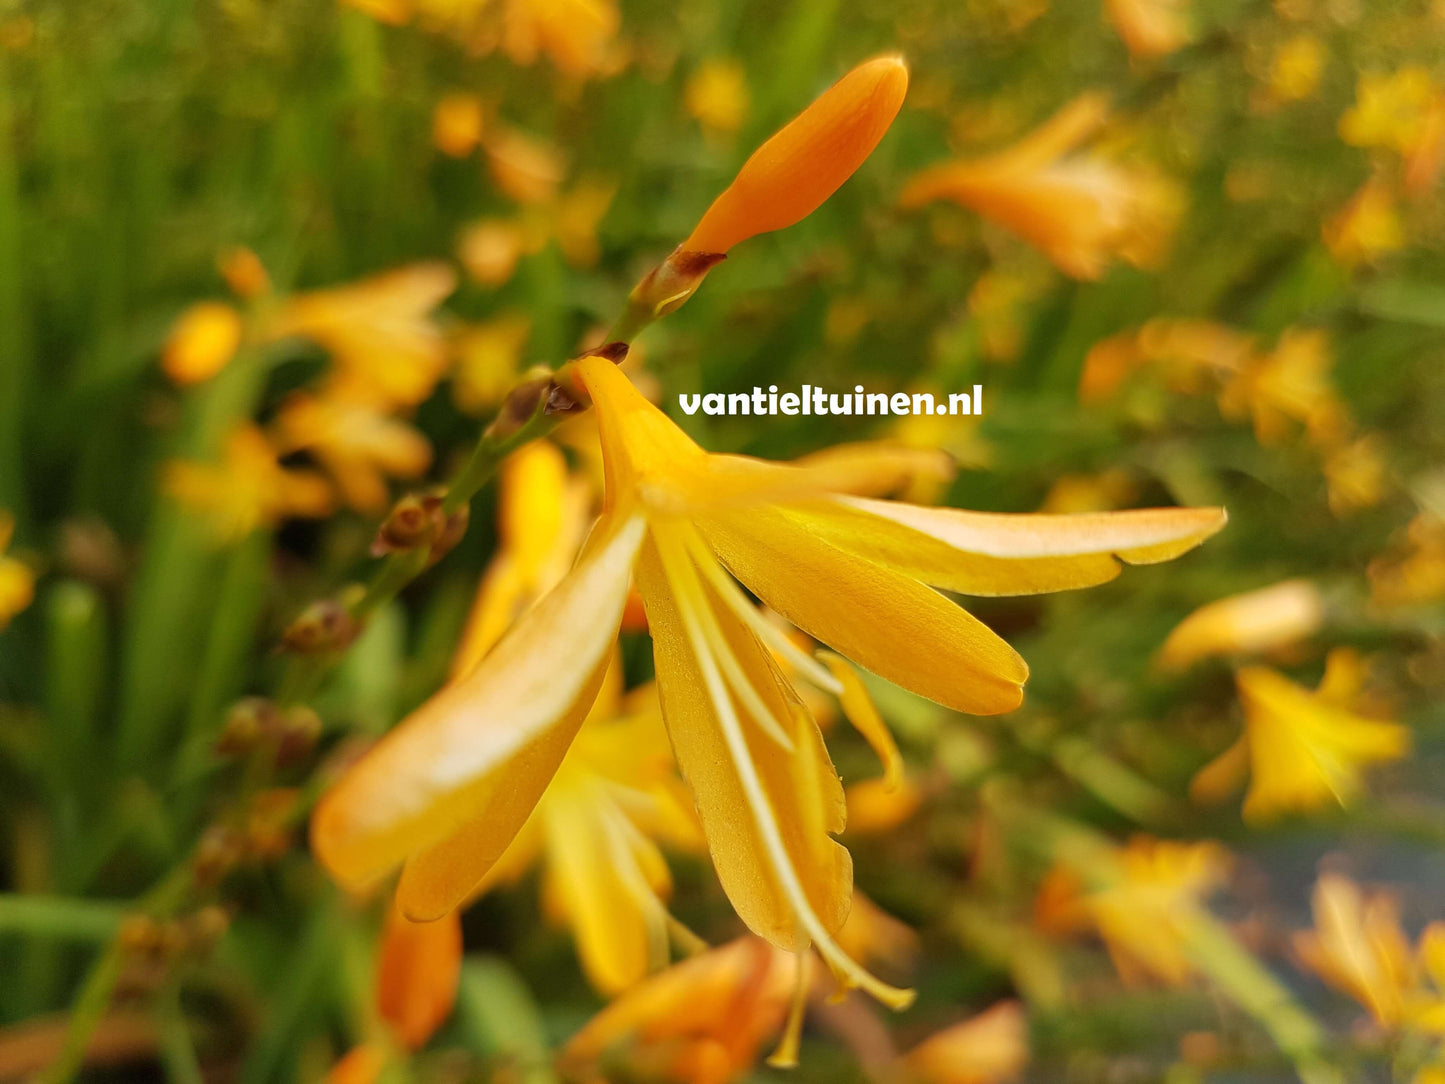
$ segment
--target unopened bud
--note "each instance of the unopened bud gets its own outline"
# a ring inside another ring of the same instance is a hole
[[[359,631],[355,620],[347,607],[336,600],[320,600],[310,605],[287,627],[282,637],[283,646],[288,650],[302,654],[309,654],[339,650],[349,645]]]
[[[442,500],[436,494],[410,494],[398,500],[380,527],[371,547],[371,555],[379,557],[389,553],[408,551],[433,538],[439,523]]]
[[[241,841],[233,830],[223,825],[213,825],[206,830],[198,844],[193,859],[193,875],[198,885],[212,886],[220,882],[238,863],[242,854]]]
[[[300,762],[313,750],[322,732],[323,726],[319,715],[312,709],[304,705],[297,705],[286,710],[279,719],[277,730],[278,738],[276,761],[278,766],[288,766]]]
[[[224,908],[214,904],[203,907],[190,916],[186,922],[188,942],[193,952],[202,955],[209,953],[229,929],[231,920],[230,913]]]
[[[239,756],[250,752],[256,748],[274,732],[277,721],[277,710],[271,701],[258,697],[247,697],[235,703],[229,710],[220,736],[215,745],[216,752],[222,756]]]

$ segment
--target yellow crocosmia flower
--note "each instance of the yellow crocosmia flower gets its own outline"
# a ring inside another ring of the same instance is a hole
[[[230,290],[240,299],[251,301],[268,294],[271,289],[270,277],[260,259],[252,249],[242,246],[229,249],[221,254],[218,260],[218,269]]]
[[[1270,101],[1281,103],[1302,101],[1312,97],[1318,89],[1324,70],[1327,54],[1323,43],[1314,34],[1300,34],[1286,40],[1277,47],[1270,63],[1267,84]]]
[[[1382,177],[1376,176],[1367,181],[1338,212],[1323,224],[1322,233],[1326,246],[1337,262],[1348,268],[1376,264],[1384,257],[1405,247],[1406,238],[1389,185]]]
[[[452,667],[453,677],[471,672],[517,619],[560,581],[572,565],[583,540],[592,503],[590,485],[569,475],[562,451],[548,441],[534,441],[513,452],[500,466],[498,488],[498,550],[483,578]]]
[[[1106,0],[1105,8],[1108,18],[1125,44],[1131,56],[1137,59],[1151,59],[1169,55],[1191,42],[1193,35],[1190,19],[1190,0]]]
[[[1418,65],[1407,65],[1392,73],[1363,73],[1358,78],[1356,103],[1340,118],[1339,131],[1344,141],[1354,146],[1373,148],[1388,148],[1407,155],[1424,133],[1428,117],[1441,91],[1428,69]]]
[[[1226,880],[1230,866],[1229,854],[1214,842],[1186,843],[1136,836],[1111,856],[1113,860],[1089,869],[1087,884],[1078,870],[1062,866],[1054,868],[1041,888],[1038,912],[1040,922],[1048,931],[1059,933],[1092,930],[1103,940],[1122,978],[1130,983],[1149,975],[1171,985],[1184,984],[1196,971],[1188,946],[1190,925],[1203,914],[1203,900]]]
[[[1184,205],[1178,187],[1150,169],[1111,161],[1096,153],[1076,153],[1107,121],[1109,109],[1103,95],[1085,94],[1067,106],[1045,124],[1013,146],[980,159],[950,162],[928,168],[911,179],[900,196],[903,207],[917,207],[942,199],[956,202],[1005,227],[1040,249],[1062,272],[1079,279],[1099,279],[1116,257],[1140,267],[1154,266],[1165,252]]]
[[[991,269],[977,279],[967,298],[968,311],[977,323],[984,357],[994,361],[1011,362],[1017,357],[1023,347],[1026,324],[1023,315],[1025,307],[1041,295],[1046,284],[1040,276]]]
[[[753,606],[734,579],[807,634],[884,678],[956,710],[988,714],[1017,707],[1028,668],[1010,646],[933,588],[990,596],[1058,590],[1111,580],[1124,561],[1153,562],[1177,557],[1223,526],[1220,509],[1164,509],[1079,517],[1012,516],[920,507],[853,495],[892,489],[908,474],[894,459],[847,457],[795,466],[703,452],[604,357],[578,358],[563,377],[597,415],[606,479],[603,513],[578,564],[466,677],[439,693],[378,744],[322,801],[313,820],[313,844],[323,863],[345,883],[367,882],[405,861],[399,892],[409,914],[438,914],[455,906],[509,843],[555,772],[597,689],[635,569],[646,608],[664,717],[679,766],[690,785],[720,879],[742,920],[772,943],[799,953],[812,944],[839,977],[899,1006],[910,996],[879,982],[841,952],[832,937],[848,913],[852,860],[832,836],[843,828],[844,795],[814,721],[768,651],[779,650],[821,688],[842,692],[834,676],[790,644]]]
[[[385,1041],[376,1040],[362,1043],[353,1048],[332,1066],[323,1079],[325,1084],[376,1084],[387,1067],[393,1052]]]
[[[896,785],[891,786],[882,779],[869,779],[860,781],[846,787],[847,829],[850,836],[886,835],[912,817],[922,805],[926,795],[916,781],[906,776]]]
[[[375,514],[384,510],[389,500],[387,478],[412,479],[422,476],[432,464],[432,449],[426,438],[407,423],[389,415],[384,404],[377,403],[365,389],[334,382],[324,386],[321,393],[294,392],[282,405],[274,423],[278,450],[283,454],[308,450],[331,475],[344,501],[359,512]]]
[[[1298,644],[1318,631],[1324,623],[1325,611],[1324,599],[1315,583],[1304,579],[1291,579],[1263,588],[1211,602],[1190,614],[1169,634],[1158,655],[1160,666],[1172,670],[1183,669],[1204,658],[1223,655],[1254,655],[1278,651]]]
[[[267,336],[274,339],[295,336],[310,339],[327,350],[341,374],[385,402],[398,406],[414,406],[428,397],[445,370],[449,358],[445,339],[429,313],[456,288],[456,273],[443,263],[425,263],[408,266],[345,286],[299,295],[284,302],[266,327]]]
[[[503,193],[520,203],[537,205],[550,203],[555,197],[565,172],[560,151],[552,144],[512,128],[502,128],[487,134],[485,147],[490,175]]]
[[[547,244],[547,234],[519,221],[496,219],[483,219],[466,227],[462,232],[457,245],[457,257],[469,275],[480,284],[493,287],[505,284],[512,276],[521,257],[541,250]]]
[[[445,95],[437,102],[433,114],[433,143],[442,153],[455,158],[465,158],[480,144],[484,129],[484,110],[481,100],[474,94],[457,92]]]
[[[167,494],[205,518],[220,541],[235,541],[262,527],[270,527],[289,517],[318,518],[329,514],[335,505],[332,490],[325,478],[313,471],[287,469],[278,464],[277,453],[260,429],[244,424],[229,435],[220,462],[172,461],[165,466],[164,484]]]
[[[486,321],[468,326],[456,334],[454,341],[455,361],[452,374],[452,397],[458,408],[467,414],[479,415],[499,404],[516,381],[532,326],[530,318],[520,313],[506,313]]]
[[[1406,152],[1404,185],[1406,193],[1417,198],[1425,195],[1432,190],[1445,167],[1445,88],[1435,96],[1429,107],[1417,138]]]
[[[1429,924],[1421,934],[1416,952],[1416,966],[1423,979],[1428,979],[1428,983],[1422,982],[1422,990],[1406,1008],[1411,1026],[1434,1036],[1445,1037],[1445,922],[1437,920]],[[1445,1073],[1445,1065],[1440,1070]]]
[[[1094,345],[1086,357],[1079,385],[1080,401],[1091,402],[1113,395],[1133,374],[1144,369],[1158,374],[1169,389],[1185,395],[1200,392],[1207,378],[1230,378],[1248,364],[1255,351],[1254,337],[1206,319],[1153,319],[1137,330],[1112,336]]]
[[[1344,444],[1330,452],[1324,463],[1324,471],[1328,486],[1328,500],[1331,511],[1337,516],[1345,517],[1359,510],[1377,506],[1384,498],[1388,483],[1388,472],[1383,453],[1382,441],[1375,434],[1367,434],[1354,441]]]
[[[416,923],[408,920],[394,904],[389,910],[376,965],[376,1003],[379,1017],[389,1025],[398,1042],[409,1051],[421,1048],[448,1018],[455,1002],[462,960],[463,940],[459,914],[455,912],[434,922]]]
[[[1417,979],[1410,946],[1401,928],[1396,902],[1383,892],[1366,897],[1355,883],[1342,876],[1327,873],[1318,879],[1312,898],[1315,930],[1294,934],[1293,949],[1308,968],[1333,987],[1358,1000],[1384,1028],[1400,1026]]]
[[[1445,521],[1426,513],[1420,513],[1410,524],[1402,547],[1391,553],[1371,561],[1367,570],[1371,585],[1371,596],[1375,603],[1385,608],[1426,604],[1445,598]]]
[[[629,1078],[686,1081],[690,1084],[731,1084],[755,1066],[762,1045],[782,1027],[798,980],[798,962],[790,955],[754,937],[744,937],[675,965],[633,988],[594,1017],[563,1046],[559,1064],[569,1078],[598,1084],[616,1077],[605,1069],[612,1059],[621,1059],[629,1069]]]
[[[680,248],[683,252],[725,254],[736,244],[755,235],[786,228],[812,213],[860,167],[888,130],[902,105],[908,83],[908,70],[901,57],[889,56],[872,59],[854,68],[749,157],[730,186],[716,199]]]
[[[938,1032],[915,1047],[901,1061],[909,1078],[925,1084],[1000,1084],[1018,1079],[1029,1061],[1028,1028],[1025,1011],[1019,1002],[1007,1001],[996,1005],[985,1012]]]
[[[724,58],[714,58],[703,62],[688,80],[684,94],[686,110],[709,132],[732,134],[740,129],[747,117],[750,101],[747,79],[743,66],[736,60]]]
[[[544,53],[563,74],[579,78],[606,73],[611,63],[609,56],[621,21],[614,0],[507,0],[504,15],[502,46],[513,62],[528,66]]]
[[[1291,329],[1282,335],[1274,350],[1248,359],[1221,390],[1218,401],[1221,412],[1228,418],[1251,417],[1258,442],[1265,445],[1278,445],[1289,435],[1292,420],[1304,425],[1315,444],[1327,447],[1336,443],[1349,427],[1348,417],[1329,376],[1334,357],[1327,333],[1313,329]]]
[[[1346,805],[1361,789],[1361,772],[1366,765],[1399,759],[1409,753],[1410,730],[1398,724],[1365,717],[1348,710],[1356,696],[1346,694],[1349,676],[1360,672],[1355,654],[1338,648],[1327,658],[1325,678],[1315,692],[1304,689],[1273,670],[1253,665],[1238,672],[1237,685],[1245,716],[1245,732],[1238,742],[1197,775],[1193,788],[1194,796],[1208,801],[1226,795],[1247,768],[1251,780],[1242,811],[1247,822],[1264,821],[1289,811],[1306,811],[1330,804]]]
[[[177,384],[191,384],[207,380],[222,370],[234,356],[242,340],[243,326],[240,314],[230,306],[220,302],[208,301],[197,303],[186,310],[172,327],[162,351],[162,367],[169,378]]]
[[[13,617],[28,607],[34,598],[35,574],[26,564],[5,554],[14,533],[14,517],[6,510],[0,508],[0,630],[4,629]]]
[[[552,232],[565,258],[575,267],[591,267],[598,261],[600,250],[597,235],[598,227],[610,207],[617,190],[617,184],[593,178],[581,181],[569,192],[559,197],[550,212]]]

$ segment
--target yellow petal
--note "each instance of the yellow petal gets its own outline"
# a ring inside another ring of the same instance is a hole
[[[601,681],[626,596],[629,573],[644,531],[640,520],[630,520],[604,536],[563,582],[523,618],[511,633],[468,676],[442,690],[393,730],[324,797],[312,821],[312,845],[323,864],[346,885],[366,884],[413,855],[399,892],[403,908],[414,918],[434,917],[452,908],[485,873],[518,831],[561,761]],[[465,856],[465,869],[447,867]]]
[[[769,606],[811,636],[882,677],[948,707],[975,714],[993,714],[1011,710],[1020,704],[1028,667],[1009,645],[960,607],[917,580],[845,550],[818,536],[810,523],[775,508],[750,508],[731,515],[700,515],[697,524],[730,571]]]
[[[1159,653],[1159,664],[1169,669],[1181,669],[1200,659],[1218,654],[1255,653],[1285,647],[1311,635],[1321,627],[1324,619],[1324,602],[1318,588],[1309,580],[1295,579],[1213,602],[1195,611],[1170,633]]]
[[[885,786],[890,790],[896,790],[903,781],[904,761],[891,732],[880,716],[857,672],[840,656],[831,652],[820,652],[819,656],[843,688],[839,701],[845,716],[868,742],[883,764]]]
[[[923,1084],[988,1084],[1017,1078],[1029,1060],[1028,1027],[1023,1007],[1017,1002],[1010,1001],[1001,1003],[981,1014],[938,1032],[915,1048],[903,1059],[909,1073]]]
[[[644,544],[637,579],[646,603],[664,715],[680,769],[690,785],[722,886],[748,928],[782,948],[802,951],[810,939],[798,924],[797,911],[781,885],[710,698],[701,666],[690,642],[679,605],[654,542]],[[772,658],[749,630],[701,586],[735,657],[775,718],[791,722],[794,750],[788,754],[749,716],[739,711],[750,757],[761,782],[772,819],[810,905],[827,931],[837,931],[846,918],[852,883],[851,857],[830,835],[842,830],[846,813],[842,789],[816,725],[779,674]],[[681,605],[699,605],[697,597]]]

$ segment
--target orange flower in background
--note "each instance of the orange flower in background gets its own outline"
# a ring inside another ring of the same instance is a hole
[[[217,538],[224,542],[239,540],[257,529],[275,526],[288,517],[319,518],[329,514],[334,507],[332,488],[323,477],[313,471],[288,469],[279,465],[277,453],[260,429],[252,425],[242,425],[227,438],[221,460],[217,463],[173,461],[165,466],[164,489],[173,498],[206,519]]]
[[[1190,793],[1199,801],[1218,801],[1231,794],[1247,773],[1251,781],[1242,811],[1247,822],[1262,822],[1284,813],[1314,810],[1323,806],[1349,804],[1362,788],[1362,771],[1368,765],[1396,760],[1408,754],[1412,735],[1405,726],[1356,714],[1355,706],[1360,702],[1365,670],[1356,652],[1340,647],[1327,656],[1325,676],[1312,693],[1267,667],[1251,666],[1238,671],[1236,681],[1245,716],[1245,732],[1238,741],[1196,775]]]
[[[506,313],[483,322],[470,325],[458,332],[454,340],[455,361],[452,374],[452,398],[459,409],[468,414],[479,415],[500,403],[517,379],[524,350],[532,330],[531,319],[523,313]]]
[[[1054,868],[1040,889],[1038,915],[1041,926],[1049,932],[1064,933],[1092,930],[1103,940],[1122,978],[1129,983],[1147,975],[1174,986],[1185,983],[1198,969],[1190,954],[1190,926],[1204,914],[1203,900],[1226,881],[1230,866],[1229,854],[1215,842],[1184,843],[1139,836],[1132,837],[1127,846],[1111,851],[1113,858],[1090,864],[1087,883],[1082,879],[1083,871],[1063,866]]]
[[[1151,59],[1169,55],[1190,42],[1193,36],[1190,20],[1191,0],[1106,0],[1105,9],[1108,18],[1135,59]]]
[[[456,92],[445,95],[436,104],[433,114],[433,143],[441,152],[451,157],[462,158],[470,154],[481,142],[485,125],[483,103],[473,94]]]
[[[35,575],[28,565],[6,554],[14,532],[14,518],[9,511],[0,508],[0,630],[4,629],[13,617],[28,607],[34,598]]]
[[[640,984],[599,1013],[566,1043],[559,1058],[562,1069],[577,1079],[594,1084],[617,1078],[606,1066],[619,1060],[639,1079],[657,1079],[702,1084],[728,1084],[743,1077],[756,1063],[762,1046],[783,1027],[795,990],[800,966],[797,958],[757,938],[744,937],[678,964]]]
[[[456,276],[451,267],[440,263],[422,263],[383,273],[350,285],[298,295],[285,301],[265,328],[271,340],[294,336],[310,339],[329,352],[340,373],[393,406],[414,406],[428,397],[448,365],[447,343],[429,313],[456,288]]]
[[[390,416],[384,406],[374,401],[364,390],[333,382],[317,394],[296,391],[282,405],[274,424],[280,454],[306,450],[315,456],[333,478],[346,504],[363,513],[383,512],[389,500],[388,478],[414,479],[424,474],[431,465],[432,453],[428,439],[405,422]]]
[[[1316,929],[1294,934],[1293,947],[1302,962],[1327,983],[1365,1005],[1380,1025],[1391,1029],[1402,1024],[1415,983],[1415,966],[1410,945],[1400,925],[1397,902],[1382,892],[1365,897],[1355,883],[1340,875],[1328,874],[1320,876],[1311,899]]]
[[[243,326],[240,314],[230,306],[220,302],[206,301],[193,305],[184,312],[171,329],[162,351],[162,368],[171,380],[182,385],[202,382],[214,376],[229,363],[242,342]]]
[[[1281,43],[1276,49],[1271,61],[1267,79],[1267,91],[1270,102],[1279,103],[1303,101],[1314,96],[1319,87],[1327,57],[1326,50],[1320,39],[1312,34],[1299,34]]]
[[[900,57],[890,56],[870,60],[854,68],[750,156],[730,186],[715,200],[680,248],[693,253],[726,254],[735,244],[758,234],[787,228],[813,212],[859,168],[887,132],[902,105],[908,84],[908,69]]]
[[[1019,1079],[1029,1061],[1028,1024],[1023,1006],[1014,1000],[998,1003],[986,1011],[936,1033],[915,1047],[900,1061],[909,1078],[925,1084],[996,1084]]]
[[[1390,188],[1384,180],[1377,176],[1366,182],[1340,211],[1324,223],[1322,230],[1323,239],[1332,256],[1347,268],[1376,264],[1384,257],[1404,247],[1406,239]]]
[[[250,249],[242,246],[229,249],[221,254],[218,260],[218,269],[230,290],[242,300],[253,301],[269,293],[272,287],[269,276],[259,257]]]
[[[595,178],[585,178],[569,191],[560,196],[552,205],[549,212],[552,232],[565,259],[575,267],[592,267],[600,257],[600,246],[597,238],[598,228],[610,207],[617,190],[615,183]]]
[[[1316,329],[1290,329],[1281,336],[1273,351],[1249,358],[1222,388],[1217,401],[1225,418],[1251,417],[1257,440],[1264,445],[1280,444],[1290,433],[1292,421],[1303,425],[1316,446],[1330,447],[1350,429],[1348,416],[1329,375],[1333,364],[1333,350],[1327,333]]]
[[[689,782],[724,889],[749,927],[790,951],[814,946],[842,980],[897,1006],[911,996],[880,983],[841,952],[831,936],[846,918],[852,861],[831,836],[843,828],[843,793],[815,723],[767,650],[780,651],[818,687],[842,693],[838,679],[791,644],[754,608],[732,576],[799,628],[884,677],[957,710],[992,714],[1018,706],[1027,667],[1008,645],[933,588],[977,594],[1024,594],[1089,585],[1117,576],[1120,561],[1151,562],[1177,557],[1222,527],[1225,517],[1218,509],[1168,509],[1073,517],[991,515],[856,498],[844,493],[890,490],[916,456],[829,456],[801,466],[703,453],[604,357],[574,361],[576,394],[591,399],[598,421],[608,482],[603,514],[575,568],[465,678],[445,689],[391,732],[322,801],[312,821],[314,850],[343,883],[368,883],[403,862],[402,907],[417,917],[449,911],[484,877],[540,799],[595,696],[623,611],[634,566],[645,603],[664,715],[680,768]]]
[[[904,208],[916,208],[938,200],[954,201],[1001,225],[1040,249],[1060,270],[1078,279],[1098,279],[1116,258],[1144,268],[1155,264],[1163,256],[1184,206],[1179,188],[1150,169],[1113,162],[1096,153],[1076,152],[1107,123],[1109,108],[1103,95],[1084,94],[1015,145],[979,159],[950,162],[927,168],[909,180],[899,200]]]
[[[1297,645],[1320,630],[1325,620],[1325,602],[1317,586],[1308,579],[1291,579],[1263,588],[1211,602],[1193,612],[1171,632],[1159,652],[1158,661],[1164,669],[1183,669],[1204,658],[1222,655],[1252,655],[1275,652]]]
[[[1388,484],[1388,471],[1383,452],[1383,441],[1376,434],[1367,434],[1354,441],[1343,444],[1329,452],[1323,465],[1328,487],[1328,502],[1332,512],[1341,519],[1360,510],[1377,506],[1384,498]]]
[[[1087,354],[1079,385],[1080,401],[1093,402],[1115,394],[1134,373],[1146,371],[1157,373],[1171,390],[1182,394],[1199,393],[1210,379],[1229,379],[1251,361],[1255,351],[1255,337],[1209,320],[1157,318],[1134,331],[1120,333],[1096,343]]]
[[[1379,606],[1388,607],[1428,604],[1445,598],[1445,521],[1423,511],[1410,522],[1403,544],[1394,548],[1390,553],[1372,560],[1368,566],[1372,600]]]
[[[1362,148],[1387,148],[1407,157],[1428,133],[1433,112],[1444,93],[1428,69],[1418,65],[1407,65],[1391,73],[1371,72],[1363,73],[1358,77],[1356,102],[1339,120],[1339,133],[1346,143]]]
[[[501,128],[487,134],[485,145],[489,173],[501,191],[512,199],[524,204],[545,204],[554,198],[566,172],[560,151],[551,143],[512,128]]]
[[[746,73],[740,62],[727,58],[713,58],[703,62],[689,78],[684,93],[684,101],[687,111],[707,130],[714,133],[731,134],[737,132],[746,120],[750,103]]]
[[[540,251],[547,243],[549,233],[522,222],[500,219],[484,219],[465,227],[458,241],[457,257],[469,275],[484,286],[504,285],[512,276],[522,256]]]
[[[610,55],[620,24],[617,6],[610,0],[506,0],[503,18],[502,48],[513,61],[522,65],[530,65],[544,53],[563,74],[579,78],[604,74],[611,65]]]

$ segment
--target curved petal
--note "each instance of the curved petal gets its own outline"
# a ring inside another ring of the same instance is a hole
[[[646,603],[664,715],[679,767],[691,788],[720,880],[735,909],[749,928],[779,947],[801,952],[809,941],[776,874],[724,736],[701,669],[654,542],[645,543],[638,566],[638,582]],[[737,712],[771,813],[808,900],[826,930],[836,931],[846,919],[852,888],[852,858],[830,835],[842,830],[846,813],[842,789],[817,727],[750,630],[702,588],[732,652],[776,719],[787,721],[795,739],[793,752],[784,751],[747,713]]]
[[[1106,582],[1119,574],[1120,563],[1145,564],[1170,560],[1194,547],[1222,528],[1228,517],[1222,508],[1173,508],[1065,515],[986,513],[849,497],[788,510],[814,534],[838,547],[940,588],[977,596],[1021,595],[1072,589]]]
[[[1003,640],[960,607],[913,577],[853,553],[818,535],[811,523],[774,508],[753,508],[734,516],[700,518],[697,524],[730,571],[768,605],[811,636],[882,677],[948,707],[973,714],[997,714],[1018,707],[1028,671],[1023,659]]]
[[[323,798],[312,820],[312,846],[323,865],[346,885],[366,885],[411,855],[422,858],[422,872],[434,872],[438,846],[449,856],[455,852],[448,844],[464,828],[485,825],[485,832],[466,831],[467,884],[452,906],[484,875],[523,824],[559,764],[600,684],[620,619],[632,564],[643,534],[643,521],[634,518],[603,536],[562,583],[532,609],[467,677],[443,689],[392,731]],[[401,892],[403,907],[412,918],[434,917],[445,911],[421,907],[412,891]],[[455,891],[461,876],[453,871],[444,886]]]

